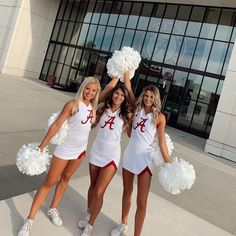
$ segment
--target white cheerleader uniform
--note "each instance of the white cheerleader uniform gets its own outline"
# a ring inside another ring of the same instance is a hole
[[[132,128],[131,135],[129,142],[124,154],[123,163],[123,168],[135,174],[139,175],[143,173],[147,170],[152,174],[154,169],[154,164],[149,156],[151,151],[151,146],[155,138],[157,129],[153,121],[153,116],[151,112],[146,115],[143,107],[140,112],[138,112],[132,124]]]
[[[87,107],[82,101],[79,105],[79,109],[77,113],[76,113],[68,119],[68,125],[69,127],[67,135],[61,144],[58,145],[55,150],[54,153],[55,156],[61,159],[68,160],[72,160],[77,159],[83,156],[85,153],[87,146],[89,133],[91,129],[92,120],[93,116],[92,107],[90,104]]]
[[[99,129],[95,140],[91,150],[89,158],[89,162],[94,165],[101,167],[105,167],[110,165],[112,164],[117,169],[118,166],[120,161],[121,151],[120,140],[121,142],[121,135],[124,123],[122,117],[121,119],[119,115],[120,109],[114,112],[114,113],[110,110],[112,109],[107,109],[103,114],[100,119],[99,124]]]

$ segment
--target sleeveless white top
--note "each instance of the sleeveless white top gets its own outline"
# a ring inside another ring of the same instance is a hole
[[[137,113],[137,114],[133,121],[132,126],[131,136],[127,147],[124,154],[123,163],[123,168],[135,174],[139,174],[148,167],[153,174],[154,165],[149,156],[151,151],[151,146],[155,138],[157,129],[153,121],[153,116],[151,112],[146,115],[144,109]]]
[[[121,137],[123,126],[124,123],[122,117],[121,119],[119,115],[120,109],[114,112],[114,113],[110,110],[112,109],[107,109],[101,117],[98,126],[98,132],[90,153],[89,158],[89,162],[94,165],[101,167],[105,166],[113,161],[115,161],[114,162],[117,168],[118,167],[120,159],[121,153],[121,149],[120,145]]]
[[[68,123],[69,127],[67,135],[61,144],[58,145],[55,150],[54,153],[55,156],[61,159],[70,160],[77,159],[80,155],[82,153],[86,150],[87,146],[89,133],[91,129],[92,119],[93,118],[92,107],[90,104],[87,107],[82,101],[79,105],[79,109],[77,113],[76,113],[68,119]]]

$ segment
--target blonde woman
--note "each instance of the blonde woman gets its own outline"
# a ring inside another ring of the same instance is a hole
[[[103,100],[116,84],[118,79],[114,77],[111,81],[99,95],[100,89],[100,84],[97,78],[93,77],[87,77],[81,85],[74,99],[67,102],[64,107],[58,118],[49,129],[39,146],[40,150],[43,150],[50,140],[57,132],[65,121],[68,120],[69,127],[67,135],[61,144],[56,147],[48,173],[42,184],[39,188],[35,196],[28,216],[23,225],[18,232],[18,236],[28,236],[36,214],[47,197],[49,192],[54,185],[56,185],[55,191],[51,205],[47,213],[51,219],[53,224],[57,226],[62,226],[63,222],[57,209],[58,206],[68,185],[70,179],[80,165],[85,155],[87,146],[88,138],[92,123],[96,120],[96,108],[99,100]]]
[[[134,114],[133,120],[130,129],[130,139],[124,154],[123,163],[123,186],[122,209],[121,223],[111,232],[111,236],[119,236],[126,232],[128,228],[128,216],[131,204],[131,197],[133,186],[134,176],[137,175],[137,206],[135,218],[134,236],[140,236],[141,234],[142,228],[146,213],[147,200],[151,182],[152,174],[155,166],[149,156],[151,150],[151,146],[156,136],[165,162],[170,162],[170,158],[167,149],[165,138],[165,127],[166,125],[165,116],[160,112],[161,108],[161,104],[159,92],[156,87],[151,85],[144,88],[137,101],[136,100],[133,93],[129,77],[129,73],[125,73],[125,85],[129,92],[133,104],[136,108]]]

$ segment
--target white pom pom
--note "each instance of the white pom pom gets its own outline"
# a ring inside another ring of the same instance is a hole
[[[186,189],[190,189],[194,183],[196,178],[195,170],[194,169],[192,165],[182,159],[178,160],[176,157],[173,162],[169,163],[166,163],[163,167],[162,165],[159,174],[159,181],[166,191],[172,194],[178,194],[182,191]]]
[[[135,71],[138,67],[141,60],[141,57],[139,53],[132,48],[128,47],[123,47],[120,51],[118,50],[115,51],[110,59],[108,60],[107,65],[107,72],[110,77],[116,77],[120,78],[121,82],[125,81],[124,80],[123,76],[125,71],[130,71],[130,78],[134,77]]]
[[[16,163],[16,165],[20,172],[24,174],[32,176],[33,175],[38,175],[46,171],[47,165],[51,164],[50,163],[51,157],[49,154],[48,147],[45,147],[43,151],[41,152],[38,147],[39,143],[29,143],[27,146],[23,145],[19,150],[17,154]]]
[[[68,121],[66,120],[56,134],[52,137],[50,141],[52,144],[56,144],[57,145],[61,143],[62,143],[62,142],[67,135],[68,130],[69,126],[68,125]],[[48,120],[48,125],[47,130],[49,129],[51,125],[55,122],[58,117],[60,113],[58,111],[57,113],[53,113]]]
[[[159,146],[157,139],[155,138],[153,143],[151,147],[151,151],[149,156],[156,166],[159,166],[165,163]],[[174,145],[169,135],[167,134],[165,134],[166,142],[169,155],[171,155],[174,149]]]

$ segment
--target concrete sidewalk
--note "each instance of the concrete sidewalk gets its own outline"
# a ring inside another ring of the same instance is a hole
[[[154,174],[152,184],[148,210],[143,233],[144,236],[155,235],[236,235],[236,164],[207,154],[203,152],[205,140],[187,133],[168,127],[167,131],[171,136],[175,145],[175,150],[178,155],[194,165],[197,176],[196,182],[192,189],[176,196],[172,196],[164,191],[158,182],[157,175],[158,171]],[[19,147],[33,141],[40,141],[45,132],[48,117],[52,113],[61,109],[65,103],[73,94],[64,93],[50,88],[43,82],[9,76],[0,74],[0,184],[0,230],[0,235],[15,235],[29,209],[33,196],[32,191],[38,187],[45,175],[31,177],[25,176],[18,172],[15,166],[15,156]],[[58,228],[53,227],[45,215],[45,208],[43,207],[37,218],[31,235],[39,235],[46,233],[53,235],[79,235],[79,231],[76,227],[76,222],[86,207],[86,193],[89,182],[87,159],[85,160],[73,178],[60,207],[65,222],[65,226]],[[107,235],[110,230],[120,218],[121,199],[122,189],[120,169],[109,187],[103,209],[96,223],[93,235]],[[133,222],[135,205],[135,196],[134,194],[133,206],[130,216],[130,229],[128,235],[132,235]],[[125,135],[122,139],[122,150],[126,146],[128,139]],[[96,131],[92,131],[89,143],[90,147]],[[44,205],[49,206],[49,200]],[[54,146],[49,146],[52,151]]]

